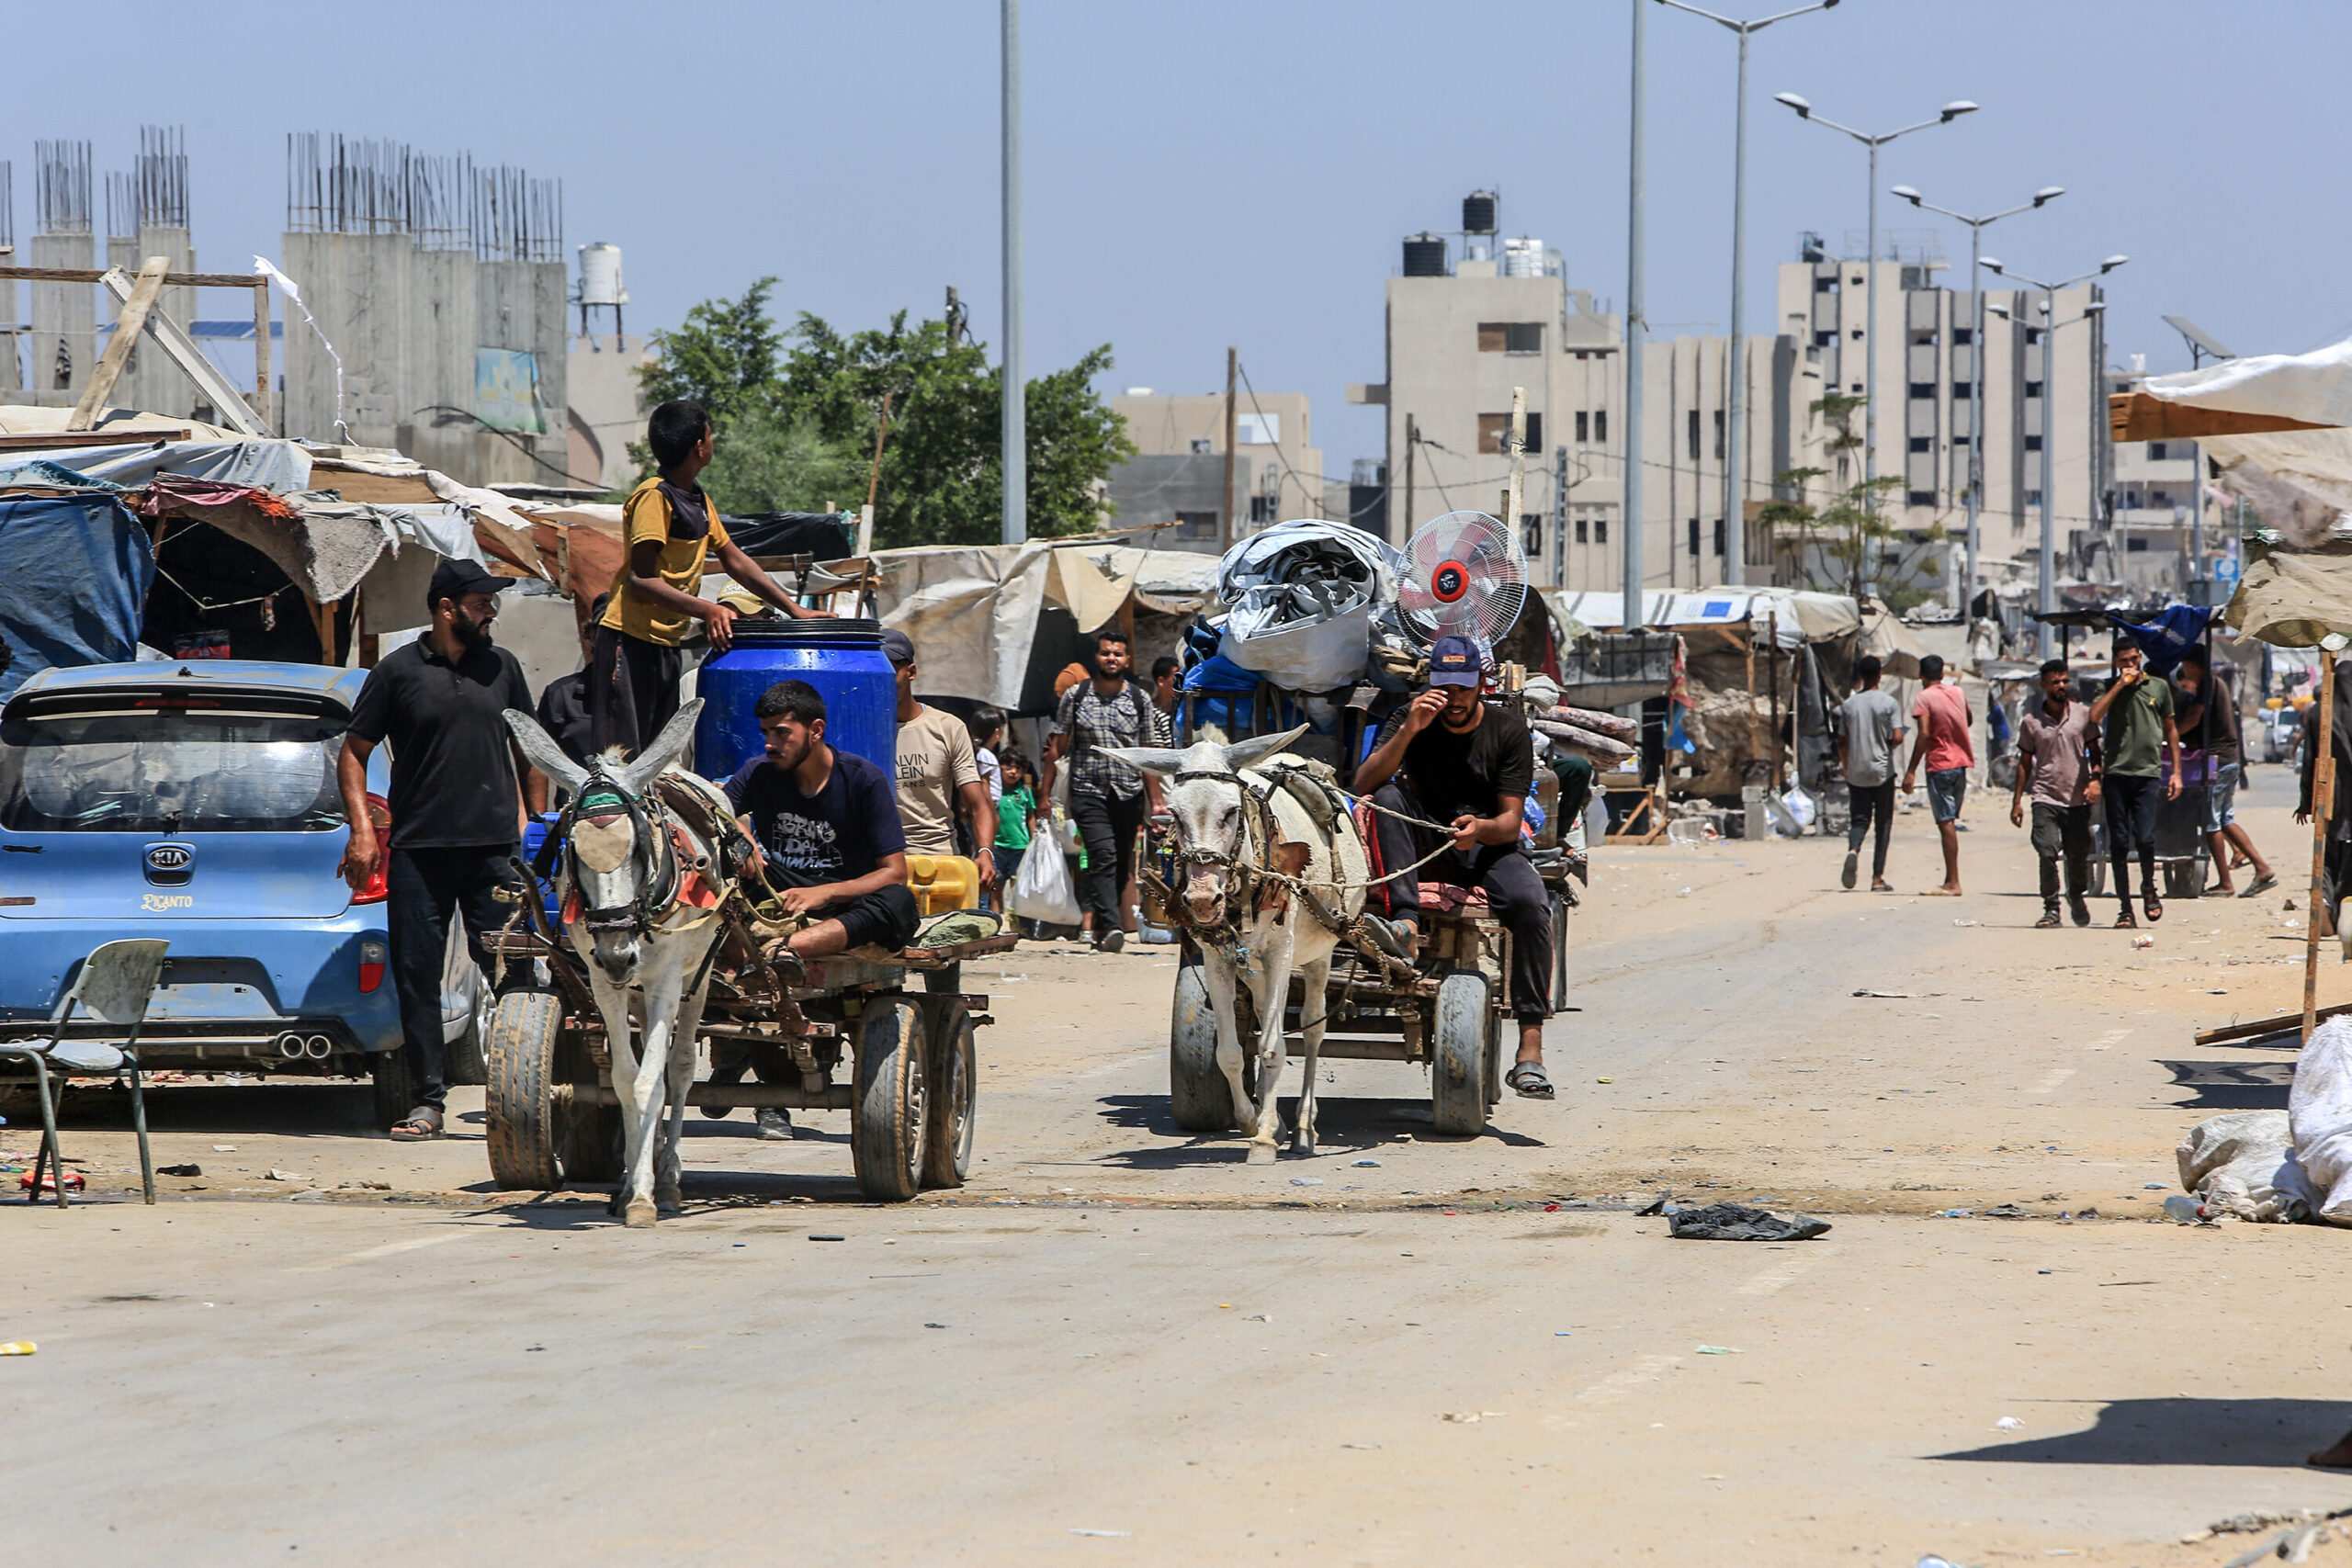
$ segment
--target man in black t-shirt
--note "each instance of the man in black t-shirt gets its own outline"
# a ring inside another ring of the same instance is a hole
[[[406,1072],[413,1088],[414,1110],[389,1130],[395,1140],[414,1141],[440,1136],[446,1103],[446,1056],[441,986],[452,908],[461,913],[476,962],[487,976],[492,968],[481,939],[508,917],[494,893],[514,881],[508,864],[522,834],[524,762],[501,716],[509,708],[530,712],[528,686],[514,655],[492,644],[491,629],[503,581],[475,562],[451,558],[435,569],[427,593],[433,622],[416,640],[383,658],[369,673],[356,702],[338,761],[338,782],[352,832],[340,869],[356,894],[382,872],[391,964],[404,1032],[400,1058],[379,1062],[377,1071]],[[380,843],[368,804],[366,766],[374,747],[389,739],[392,752],[389,796],[390,844]]]
[[[766,749],[729,780],[725,790],[760,850],[759,866],[788,912],[812,917],[816,922],[791,935],[786,945],[798,957],[816,958],[870,944],[901,949],[916,931],[920,916],[906,881],[905,841],[891,779],[867,760],[832,749],[824,739],[826,708],[822,695],[806,682],[791,679],[771,686],[754,705]]]
[[[1485,890],[1492,914],[1512,932],[1510,996],[1521,1035],[1516,1061],[1505,1081],[1524,1098],[1550,1099],[1554,1092],[1542,1062],[1542,1026],[1550,1014],[1551,901],[1521,844],[1521,812],[1534,778],[1532,737],[1521,716],[1482,701],[1482,653],[1467,637],[1445,636],[1432,645],[1428,688],[1391,716],[1354,778],[1354,786],[1394,815],[1374,814],[1382,873],[1408,868],[1452,841],[1436,859],[1387,883],[1394,923],[1417,941],[1422,881]],[[1447,831],[1419,823],[1450,823]]]

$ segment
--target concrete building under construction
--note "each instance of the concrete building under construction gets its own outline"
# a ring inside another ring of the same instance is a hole
[[[404,144],[306,134],[288,137],[287,225],[280,265],[298,286],[317,330],[291,321],[285,340],[284,430],[290,437],[393,447],[466,483],[567,484],[567,287],[560,183],[508,167],[477,167],[469,155],[421,155]]]

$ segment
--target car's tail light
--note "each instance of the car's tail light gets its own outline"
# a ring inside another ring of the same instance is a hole
[[[360,945],[359,988],[363,993],[373,993],[380,987],[386,972],[387,948],[385,943],[369,941]]]
[[[355,906],[385,902],[389,896],[387,876],[389,863],[389,843],[391,823],[389,803],[371,791],[367,796],[369,820],[375,831],[379,851],[378,863],[370,877],[354,893],[351,901]],[[372,986],[363,984],[363,989],[374,989]]]

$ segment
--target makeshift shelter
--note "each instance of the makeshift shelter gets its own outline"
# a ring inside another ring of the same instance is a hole
[[[142,606],[155,572],[155,559],[141,523],[110,488],[0,492],[0,699],[8,695],[36,672],[48,668],[129,660],[136,656]]]

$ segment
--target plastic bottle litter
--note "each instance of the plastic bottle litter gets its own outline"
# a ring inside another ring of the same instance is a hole
[[[37,1345],[31,1341],[11,1341],[0,1344],[0,1357],[19,1356],[29,1356],[37,1353]]]
[[[2181,1224],[2194,1224],[2201,1217],[2201,1208],[2196,1199],[2182,1194],[2176,1194],[2165,1198],[2163,1207],[2167,1219]]]
[[[2132,940],[2132,946],[2136,949],[2152,949],[2154,944],[2154,938],[2151,935],[2143,934],[2134,936]]]
[[[2003,1416],[1995,1423],[1996,1429],[2007,1431],[2019,1429],[2023,1424],[2018,1418],[2012,1416]]]

